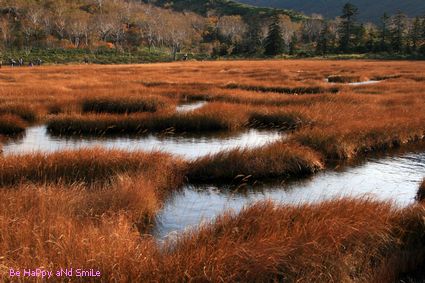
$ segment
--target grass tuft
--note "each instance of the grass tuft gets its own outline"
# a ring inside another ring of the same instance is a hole
[[[229,84],[225,87],[228,89],[238,89],[250,91],[263,92],[272,92],[286,94],[293,94],[291,95],[300,94],[313,94],[332,93],[334,94],[339,92],[339,89],[334,87],[332,88],[325,88],[318,86],[296,87],[275,87],[259,86],[247,85],[233,84]]]
[[[213,105],[209,105],[200,110],[186,113],[162,113],[154,114],[115,115],[110,115],[106,114],[100,115],[80,115],[76,114],[72,115],[64,115],[52,118],[48,123],[47,127],[49,132],[56,135],[101,135],[140,134],[150,132],[176,132],[181,133],[186,132],[190,132],[194,133],[203,132],[228,131],[235,130],[246,124],[247,118],[243,110],[239,113],[234,111],[234,107],[218,104]]]
[[[383,203],[367,200],[341,199],[310,205],[291,206],[274,204],[270,202],[255,204],[243,210],[237,215],[230,213],[220,216],[214,223],[188,233],[171,246],[166,256],[165,266],[161,273],[164,279],[171,278],[173,282],[183,278],[189,280],[195,278],[199,281],[218,282],[379,282],[393,282],[400,274],[419,267],[424,263],[423,258],[417,256],[425,251],[425,244],[420,241],[425,232],[425,226],[422,218],[425,214],[423,207],[415,207],[402,211],[394,209],[389,203]],[[370,215],[374,215],[373,222]]]
[[[420,202],[421,202],[425,201],[425,179],[421,184],[417,193],[416,199]]]
[[[99,97],[95,98],[87,98],[82,101],[82,111],[85,113],[91,113],[89,112],[98,113],[123,114],[137,113],[140,112],[155,112],[165,107],[165,102],[160,100],[156,97],[148,97],[140,98],[128,97],[117,99],[119,98],[103,97]]]
[[[363,81],[363,80],[361,76],[346,76],[338,75],[328,76],[328,82],[333,83],[352,83],[359,82]]]
[[[263,128],[283,130],[294,130],[311,123],[308,118],[304,115],[298,112],[294,111],[281,111],[260,112],[254,112],[250,115],[249,124],[251,127],[258,128]]]
[[[37,112],[31,107],[26,105],[13,103],[9,103],[1,105],[0,106],[0,115],[8,114],[18,116],[18,117],[26,122],[31,123],[35,122],[37,119]]]
[[[190,163],[188,171],[188,179],[195,182],[235,180],[236,181],[243,179],[245,181],[250,181],[263,178],[281,177],[286,178],[298,178],[315,173],[324,168],[320,156],[308,148],[293,143],[281,142],[276,142],[260,148],[231,150],[200,158]]]
[[[49,154],[38,153],[22,155],[0,156],[0,186],[5,187],[15,186],[23,183],[46,184],[70,184],[81,183],[90,185],[93,184],[111,184],[116,176],[122,174],[138,174],[146,176],[153,180],[161,180],[164,186],[177,187],[182,181],[182,177],[185,166],[183,162],[173,158],[167,154],[156,152],[149,153],[139,152],[128,152],[117,150],[106,150],[99,148],[93,149],[83,149],[71,151],[62,151]],[[160,173],[165,173],[162,177]]]
[[[0,135],[12,136],[20,134],[24,132],[27,126],[25,122],[19,117],[15,115],[9,114],[2,114],[4,115],[0,115]]]

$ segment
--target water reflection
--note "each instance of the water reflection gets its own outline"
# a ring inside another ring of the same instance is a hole
[[[131,136],[127,137],[109,137],[99,138],[87,137],[69,138],[57,137],[49,135],[45,126],[38,126],[27,129],[26,134],[20,139],[12,140],[4,144],[3,151],[4,155],[13,154],[19,154],[35,152],[50,152],[82,148],[87,148],[99,146],[112,149],[121,149],[129,151],[143,150],[144,151],[159,150],[178,155],[187,158],[194,158],[240,147],[257,147],[284,138],[284,134],[274,131],[265,131],[251,130],[240,133],[234,133],[230,134],[226,133],[202,135],[162,136],[156,135],[146,135],[138,137]]]
[[[368,81],[356,82],[348,83],[348,85],[355,86],[365,85],[374,84],[380,83],[382,81],[374,80],[366,80]]]
[[[205,101],[197,101],[199,102],[191,103],[187,103],[179,105],[176,108],[176,112],[181,113],[185,113],[193,111],[203,107],[204,106],[209,102]]]
[[[343,83],[329,82],[329,79],[325,79],[325,81],[331,84],[344,84],[354,86],[359,86],[363,85],[376,84],[382,82],[382,80],[368,80],[359,82]]]
[[[380,159],[370,158],[360,165],[337,171],[329,171],[318,174],[310,179],[286,184],[275,183],[261,185],[241,191],[236,191],[225,186],[206,185],[196,186],[188,186],[174,196],[165,206],[158,218],[158,224],[156,230],[157,238],[163,238],[169,235],[195,226],[204,221],[209,221],[226,210],[231,209],[238,212],[243,206],[261,200],[272,200],[285,204],[314,203],[341,197],[360,197],[367,196],[380,200],[393,200],[397,205],[405,206],[413,202],[420,183],[424,176],[425,170],[425,153],[414,153],[396,157],[388,157]]]

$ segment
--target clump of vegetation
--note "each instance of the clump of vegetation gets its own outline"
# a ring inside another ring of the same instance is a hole
[[[424,262],[422,257],[418,256],[425,248],[422,239],[425,228],[422,218],[424,214],[424,207],[415,207],[404,210],[397,210],[388,203],[381,203],[368,200],[340,199],[313,205],[302,205],[293,207],[285,205],[281,206],[271,203],[259,203],[245,209],[237,215],[230,213],[221,216],[211,225],[206,225],[183,236],[174,245],[170,246],[165,258],[166,264],[160,274],[166,278],[171,278],[176,281],[183,277],[209,281],[266,282],[276,281],[291,282],[393,282],[399,274],[420,267]],[[371,214],[377,217],[371,222]]]
[[[155,112],[165,107],[165,102],[160,100],[156,97],[147,97],[139,98],[129,97],[123,98],[101,97],[94,98],[87,98],[82,101],[82,111],[85,113],[91,112],[98,113],[123,114],[128,114],[140,112]]]
[[[272,92],[286,94],[311,94],[334,93],[338,93],[339,89],[334,87],[332,88],[325,88],[318,86],[295,87],[278,87],[258,86],[248,85],[232,84],[228,84],[225,88],[232,89],[239,89],[251,91],[264,92]]]
[[[55,269],[72,262],[76,265],[101,271],[102,280],[112,281],[118,278],[125,281],[163,282],[168,281],[178,282],[196,278],[203,281],[251,281],[266,282],[276,280],[292,282],[326,282],[330,281],[393,282],[401,274],[421,267],[424,248],[422,238],[425,231],[423,207],[417,206],[403,210],[397,209],[388,204],[365,200],[343,199],[312,205],[289,206],[270,203],[258,203],[242,210],[239,214],[227,213],[219,217],[212,223],[186,233],[175,242],[167,242],[160,249],[153,238],[142,236],[132,220],[139,210],[125,204],[136,205],[143,194],[142,188],[129,194],[104,194],[100,191],[94,193],[77,187],[21,187],[16,190],[4,190],[0,196],[0,228],[3,233],[0,239],[0,249],[4,266],[42,266],[49,269]],[[0,279],[8,278],[8,270],[2,269],[0,273]]]
[[[143,228],[143,222],[148,220],[158,207],[155,198],[155,192],[148,180],[143,181],[139,178],[130,183],[114,185],[110,190],[87,190],[76,185],[71,187],[55,186],[23,186],[17,187],[13,190],[3,190],[0,195],[0,227],[2,234],[0,241],[0,251],[2,255],[2,264],[9,266],[0,270],[0,280],[10,280],[9,267],[17,268],[21,266],[38,267],[53,270],[66,266],[71,262],[85,269],[92,268],[101,272],[101,279],[109,281],[121,278],[142,279],[148,272],[152,263],[158,264],[158,257],[155,241],[147,237],[142,238],[141,233],[149,232],[148,225]],[[84,278],[77,278],[76,281],[83,282]],[[121,271],[128,268],[128,272]]]
[[[263,178],[281,177],[282,178],[298,178],[315,173],[323,168],[320,156],[308,148],[296,144],[284,142],[277,142],[260,148],[248,149],[239,149],[221,152],[213,155],[200,158],[191,162],[188,171],[188,179],[195,182],[232,180],[239,181],[250,181]]]
[[[421,124],[414,123],[410,125],[404,125],[404,127],[394,128],[390,125],[375,125],[371,123],[369,124],[363,124],[350,128],[344,128],[336,127],[331,130],[325,130],[317,128],[302,130],[294,135],[293,139],[300,143],[317,151],[324,155],[327,160],[343,160],[350,159],[373,152],[381,152],[398,148],[404,145],[423,142],[425,137],[425,130]]]
[[[396,74],[391,74],[387,75],[377,75],[372,78],[372,80],[383,81],[381,80],[395,79],[400,78],[403,76]]]
[[[24,183],[44,184],[49,183],[59,183],[70,184],[81,183],[90,185],[99,183],[104,184],[112,183],[113,178],[120,174],[137,174],[150,177],[151,179],[160,178],[160,180],[167,181],[163,186],[176,187],[182,180],[184,165],[181,161],[177,160],[166,154],[157,152],[150,153],[136,152],[129,152],[114,150],[105,150],[98,148],[93,149],[84,149],[73,151],[62,151],[49,154],[32,154],[12,156],[0,156],[0,186],[5,187],[15,186]],[[161,176],[160,172],[164,173],[166,177]]]
[[[416,199],[421,202],[424,201],[425,201],[425,179],[421,184],[417,193]]]
[[[27,126],[25,122],[19,117],[15,115],[7,114],[2,114],[4,115],[0,115],[0,135],[2,135],[11,136],[20,134],[24,132]]]
[[[55,117],[49,120],[48,125],[48,131],[53,134],[58,135],[106,135],[129,134],[140,134],[150,132],[176,132],[180,133],[187,132],[205,132],[226,131],[238,129],[245,124],[247,119],[244,112],[239,113],[232,110],[235,108],[224,105],[208,105],[210,106],[201,110],[203,111],[197,111],[185,113],[162,113],[147,115],[79,115],[66,115]]]
[[[363,79],[359,76],[346,76],[338,75],[328,76],[328,82],[333,83],[350,83],[361,82],[362,80]]]
[[[109,186],[92,187],[88,190],[80,186],[60,187],[51,188],[51,190],[68,190],[72,193],[76,193],[78,201],[72,204],[71,211],[74,216],[80,216],[96,218],[108,216],[112,217],[118,213],[124,215],[130,223],[135,224],[140,232],[148,232],[151,227],[155,222],[155,218],[158,212],[162,207],[164,202],[173,192],[177,187],[172,188],[167,186],[178,186],[178,183],[170,182],[175,177],[180,178],[180,176],[172,176],[176,173],[172,171],[167,172],[161,169],[160,170],[164,180],[171,179],[165,182],[154,176],[134,174],[134,175],[123,174],[117,175]]]
[[[282,130],[294,130],[311,123],[308,118],[306,118],[304,114],[298,112],[290,111],[273,111],[265,113],[259,112],[255,112],[250,115],[249,123],[251,127],[260,128],[266,128]]]
[[[6,103],[8,104],[4,104],[0,105],[0,115],[3,115],[8,114],[17,116],[23,120],[29,123],[34,123],[37,119],[37,114],[35,110],[31,107],[27,105],[22,104],[10,103]]]

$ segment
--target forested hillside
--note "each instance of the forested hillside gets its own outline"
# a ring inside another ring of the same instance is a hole
[[[320,17],[306,17],[284,10],[264,9],[225,0],[181,0],[169,1],[161,0],[150,3],[136,0],[0,0],[0,60],[11,62],[21,57],[25,60],[39,59],[55,63],[92,61],[98,63],[133,63],[185,59],[213,59],[223,57],[254,57],[286,55],[304,57],[331,54],[363,54],[382,53],[386,56],[425,55],[425,17],[410,18],[402,13],[390,14],[384,19],[377,18],[377,24],[363,24],[357,20],[362,10],[352,5],[340,11],[340,18],[324,20]]]
[[[359,8],[359,19],[367,21],[375,21],[385,12],[389,14],[393,14],[400,10],[410,16],[417,16],[425,14],[425,0],[378,0],[374,1],[368,0],[351,0],[349,2],[355,5]],[[320,14],[328,18],[333,18],[339,15],[344,4],[348,2],[347,0],[238,0],[239,2],[262,7],[270,7],[290,9],[308,14]]]
[[[174,1],[166,0],[157,0],[155,1],[145,0],[145,3],[151,3],[161,7],[171,8],[178,11],[191,11],[206,16],[210,14],[223,15],[239,15],[245,17],[264,17],[271,16],[277,13],[278,14],[286,15],[290,16],[292,20],[301,20],[305,18],[304,14],[287,9],[279,9],[267,7],[262,7],[243,4],[236,1],[222,0],[172,0]]]

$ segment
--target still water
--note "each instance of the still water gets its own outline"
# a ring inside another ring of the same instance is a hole
[[[199,102],[181,104],[176,107],[176,112],[181,113],[185,113],[193,111],[199,109],[208,104],[208,102],[206,101],[197,101]]]
[[[320,173],[309,179],[295,182],[283,183],[277,181],[240,189],[236,189],[226,185],[188,185],[183,188],[166,202],[163,209],[158,216],[155,234],[158,239],[163,239],[177,234],[187,229],[212,220],[218,215],[227,210],[238,211],[245,206],[261,200],[271,200],[284,204],[292,204],[313,203],[341,197],[369,197],[379,200],[389,200],[400,206],[406,206],[413,202],[420,182],[425,176],[425,152],[417,152],[377,158],[369,158],[354,166],[345,167]],[[101,146],[107,148],[130,150],[160,150],[191,159],[225,150],[241,147],[258,147],[277,140],[286,138],[286,135],[278,132],[251,130],[241,133],[187,136],[169,136],[147,135],[138,137],[100,138],[69,138],[55,137],[48,134],[45,126],[37,126],[28,129],[22,138],[8,141],[3,146],[3,155],[37,152],[47,152]]]
[[[45,126],[35,126],[27,129],[25,134],[22,138],[9,141],[3,145],[3,155],[18,154],[37,152],[50,152],[83,148],[99,147],[100,146],[110,149],[120,149],[130,151],[140,150],[144,151],[159,150],[191,159],[226,150],[238,148],[249,148],[262,146],[266,144],[280,139],[285,138],[285,134],[274,131],[267,131],[249,130],[245,132],[235,133],[231,134],[227,133],[200,135],[166,135],[162,136],[158,135],[145,135],[136,137],[132,136],[128,137],[106,137],[102,138],[78,137],[66,138],[53,136],[49,135]]]
[[[232,189],[227,186],[206,185],[194,186],[186,186],[181,192],[176,193],[166,205],[158,217],[158,223],[155,233],[157,238],[161,239],[173,236],[180,232],[204,222],[209,222],[224,211],[229,210],[238,211],[246,205],[262,200],[271,200],[284,204],[294,204],[313,203],[343,197],[368,197],[380,200],[392,200],[396,205],[405,206],[413,203],[419,184],[425,175],[425,153],[413,153],[395,157],[391,156],[377,159],[371,158],[356,166],[320,173],[310,179],[286,184],[276,183],[265,184],[241,190]]]
[[[367,81],[355,82],[349,83],[345,83],[347,85],[356,86],[366,85],[375,84],[382,82],[382,80],[365,80]],[[329,79],[325,79],[325,81],[331,84],[339,84],[339,83],[329,82]],[[341,84],[345,84],[343,83],[341,83]]]

